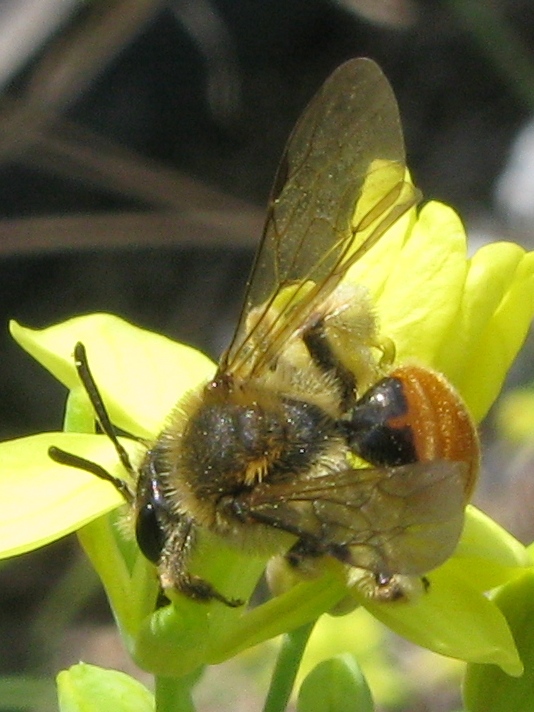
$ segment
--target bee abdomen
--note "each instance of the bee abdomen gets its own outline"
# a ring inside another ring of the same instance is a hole
[[[369,389],[350,411],[344,422],[348,422],[348,442],[351,449],[367,461],[376,466],[396,466],[415,462],[419,459],[412,427],[408,420],[409,408],[402,380],[391,376],[382,379]]]
[[[468,471],[464,485],[467,497],[472,491],[478,471],[479,457],[478,438],[473,424],[465,406],[456,392],[440,375],[428,369],[417,366],[404,366],[396,369],[388,376],[380,380],[363,395],[343,420],[349,446],[357,454],[374,466],[398,466],[421,461],[429,461],[442,459],[467,463]]]

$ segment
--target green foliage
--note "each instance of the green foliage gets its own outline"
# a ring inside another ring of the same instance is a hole
[[[373,712],[374,706],[370,690],[366,680],[360,668],[353,657],[348,654],[343,654],[319,663],[308,675],[302,683],[298,697],[297,712]]]
[[[117,712],[154,712],[155,708],[154,697],[140,682],[121,672],[103,669],[96,666],[80,663],[60,672],[57,678],[59,705],[60,712],[102,712],[106,710]]]
[[[464,698],[467,712],[531,712],[534,708],[534,569],[531,568],[522,575],[503,586],[495,597],[495,601],[505,616],[512,632],[525,669],[524,674],[518,677],[511,677],[494,665],[471,664],[467,666],[464,687]]]

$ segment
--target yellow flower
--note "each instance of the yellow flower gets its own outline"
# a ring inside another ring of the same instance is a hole
[[[130,651],[140,665],[160,675],[183,675],[206,663],[218,662],[252,645],[312,620],[348,595],[341,567],[334,564],[320,579],[304,582],[253,610],[229,609],[217,602],[205,606],[178,596],[172,605],[154,611],[158,590],[152,567],[112,521],[121,498],[112,486],[85,472],[54,464],[46,453],[51,444],[99,463],[110,473],[124,478],[114,449],[104,436],[92,434],[93,414],[75,373],[72,354],[76,341],[84,342],[93,373],[115,425],[141,439],[156,438],[168,413],[188,389],[213,375],[215,366],[199,352],[105,314],[77,318],[42,331],[34,331],[12,324],[14,338],[70,390],[65,433],[46,433],[0,445],[0,496],[7,505],[0,521],[1,555],[14,556],[76,529],[101,578]],[[508,369],[522,343],[534,312],[534,255],[506,242],[484,247],[468,260],[464,230],[454,211],[439,203],[428,203],[417,216],[415,208],[406,213],[350,271],[346,279],[368,287],[382,334],[395,341],[397,362],[416,361],[442,371],[459,390],[477,420],[481,420],[498,393]],[[521,663],[504,616],[484,592],[509,580],[530,561],[523,547],[495,523],[472,507],[467,507],[465,532],[453,557],[429,575],[430,590],[412,602],[382,603],[357,598],[378,618],[404,636],[432,650],[468,661],[497,664],[509,674],[521,674]],[[237,598],[248,598],[267,562],[230,549],[206,534],[194,559],[195,571]],[[138,442],[123,439],[133,458],[138,461],[144,449]],[[20,497],[21,488],[35,494],[30,498]]]

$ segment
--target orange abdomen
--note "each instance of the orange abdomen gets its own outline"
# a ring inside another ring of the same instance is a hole
[[[374,466],[396,467],[415,462],[446,460],[466,463],[464,486],[466,502],[471,495],[475,485],[479,467],[479,445],[475,426],[462,399],[442,375],[423,367],[409,365],[399,367],[373,385],[357,402],[346,416],[349,432],[348,442],[353,451]]]
[[[388,425],[394,428],[408,426],[413,434],[413,440],[419,461],[427,461],[441,459],[468,463],[468,475],[465,481],[465,491],[467,499],[472,494],[478,474],[480,457],[478,437],[475,426],[465,405],[458,394],[443,376],[431,370],[417,366],[405,366],[395,369],[389,376],[398,379],[402,382],[404,396],[407,402],[406,414],[389,420]]]

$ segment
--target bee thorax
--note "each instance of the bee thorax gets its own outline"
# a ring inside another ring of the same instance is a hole
[[[225,495],[233,496],[252,488],[260,482],[275,481],[308,469],[324,448],[333,423],[320,408],[305,402],[280,399],[274,400],[268,398],[264,404],[259,397],[248,403],[222,402],[213,403],[203,402],[188,423],[182,438],[179,457],[181,470],[188,472],[189,488],[200,498],[212,497],[218,500]]]

